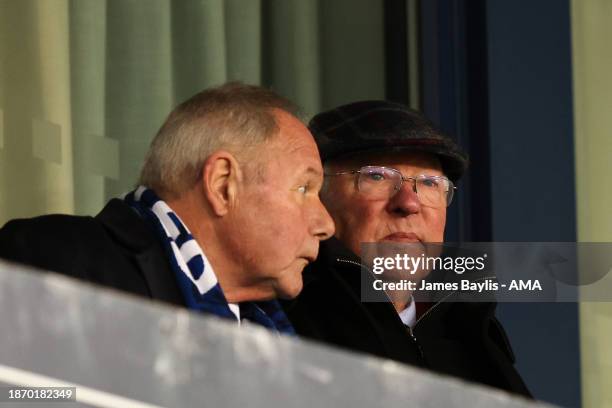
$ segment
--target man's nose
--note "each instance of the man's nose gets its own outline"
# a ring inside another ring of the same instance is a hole
[[[327,210],[318,198],[310,221],[312,235],[313,235],[320,240],[325,240],[331,237],[335,232],[335,224],[331,216]]]
[[[415,190],[415,185],[414,181],[409,179],[403,182],[400,189],[389,200],[387,208],[389,212],[404,216],[420,212],[421,207],[421,203],[417,193]]]

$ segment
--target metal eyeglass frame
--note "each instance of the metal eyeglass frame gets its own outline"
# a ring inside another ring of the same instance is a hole
[[[452,181],[445,176],[437,176],[421,175],[405,177],[400,171],[394,168],[383,166],[363,166],[358,170],[344,171],[331,174],[324,174],[324,176],[335,176],[351,174],[359,174],[363,173],[365,169],[371,168],[388,170],[399,174],[400,178],[400,184],[396,186],[393,193],[388,197],[391,198],[401,189],[404,181],[413,181],[412,189],[418,196],[417,183],[417,178],[422,176],[430,178],[446,180],[450,189],[446,191],[447,195],[446,203],[446,207],[450,206],[451,203],[454,196],[454,193],[457,188]],[[359,187],[359,183],[357,183],[358,189]]]

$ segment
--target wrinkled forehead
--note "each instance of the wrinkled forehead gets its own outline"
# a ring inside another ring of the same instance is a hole
[[[403,168],[417,168],[436,173],[442,174],[442,167],[439,158],[434,154],[423,152],[417,152],[403,151],[401,152],[362,152],[344,156],[327,161],[324,166],[327,171],[333,171],[356,170],[364,166],[380,166],[393,167],[400,170]]]

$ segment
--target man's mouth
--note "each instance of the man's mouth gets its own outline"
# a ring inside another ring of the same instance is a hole
[[[300,258],[306,261],[307,265],[308,264],[315,261],[316,260],[316,256],[307,255],[305,256],[301,256]]]
[[[397,232],[390,234],[382,238],[382,241],[403,242],[412,243],[416,242],[420,242],[420,240],[418,236],[414,233],[410,232]]]

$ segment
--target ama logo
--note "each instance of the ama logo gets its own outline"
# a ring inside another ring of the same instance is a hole
[[[536,290],[541,291],[542,289],[540,282],[536,279],[537,280],[512,280],[509,286],[509,290],[518,290],[516,291],[527,290],[531,291]]]

